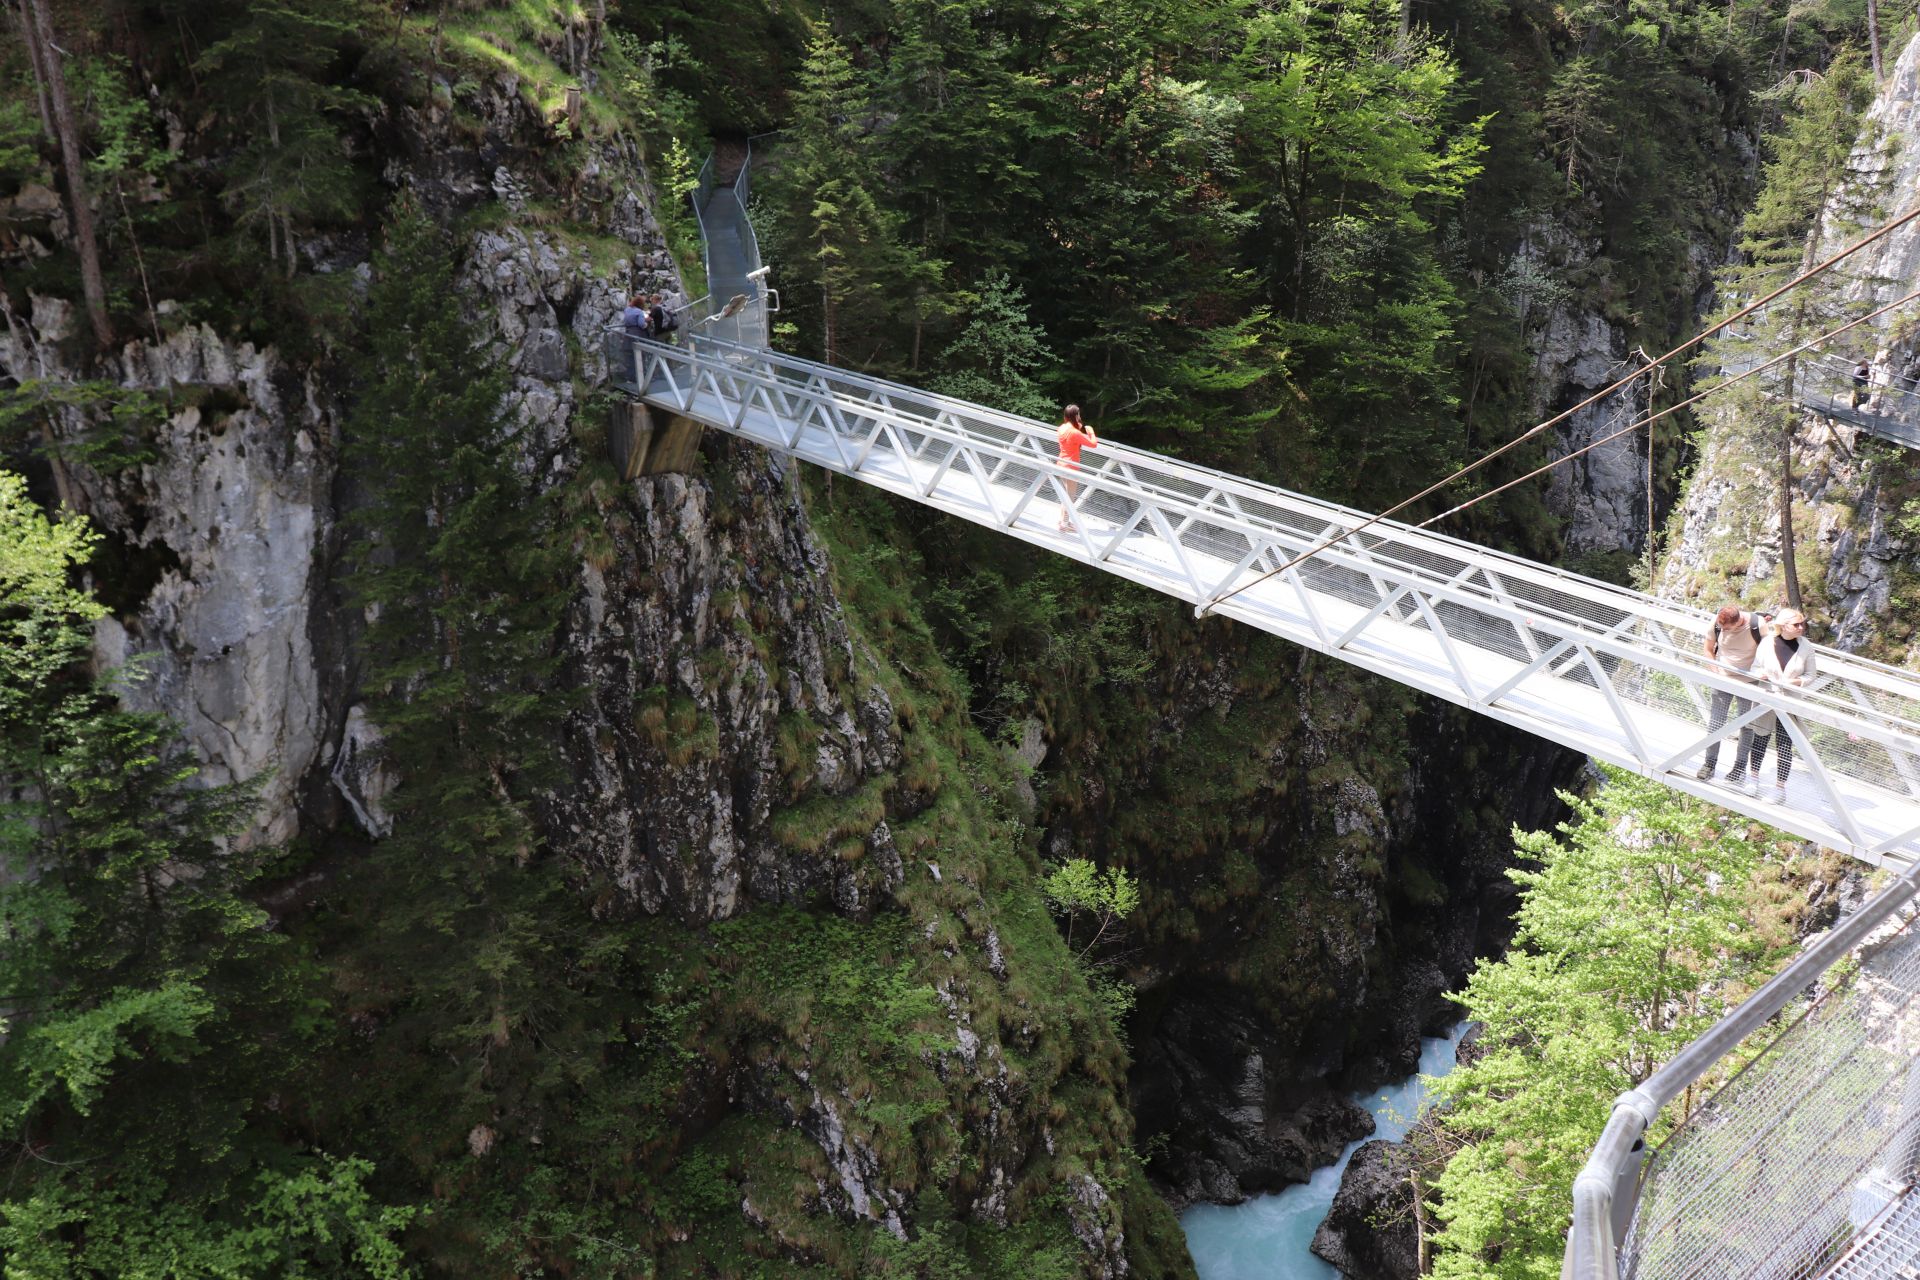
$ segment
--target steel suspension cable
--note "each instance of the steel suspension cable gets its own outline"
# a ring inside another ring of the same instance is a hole
[[[1771,368],[1858,326],[1906,304],[1920,299],[1919,289],[1875,311],[1844,324],[1746,371],[1717,383],[1685,400],[1597,439],[1530,472],[1427,519],[1414,526],[1423,529],[1471,507],[1477,503],[1542,475],[1609,442],[1636,431],[1750,377]]]
[[[1289,571],[1310,558],[1359,533],[1475,471],[1500,456],[1608,396],[1768,304],[1920,216],[1920,204],[1912,208],[1765,295],[1705,329],[1654,360],[1487,453],[1448,476],[1351,528],[1340,531],[1280,566],[1255,577],[1225,593],[1199,603],[1194,612],[1201,617],[1221,603],[1271,577]]]

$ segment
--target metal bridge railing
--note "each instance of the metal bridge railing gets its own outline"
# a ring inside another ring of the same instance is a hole
[[[1869,861],[1910,860],[1920,844],[1920,677],[1850,655],[1819,648],[1820,679],[1803,691],[1751,683],[1709,661],[1701,651],[1711,615],[1390,521],[1356,535],[1360,512],[1110,442],[1088,451],[1075,469],[1058,462],[1051,426],[786,355],[717,341],[696,330],[678,348],[611,335],[608,364],[618,384],[658,405],[1225,614]],[[1693,776],[1703,750],[1772,711],[1796,752],[1785,803],[1773,802],[1771,755],[1756,798]],[[1716,730],[1709,723],[1710,703],[1721,690],[1746,704]],[[1328,538],[1334,545],[1300,565],[1223,597]]]
[[[1920,933],[1905,924],[1869,945],[1856,972],[1829,984],[1647,1157],[1643,1135],[1665,1107],[1711,1073],[1746,1039],[1795,1002],[1920,891],[1919,865],[1827,935],[1661,1070],[1621,1097],[1574,1190],[1574,1212],[1562,1280],[1808,1280],[1836,1273],[1851,1251],[1864,1257],[1887,1220],[1902,1209],[1914,1176],[1920,1127]],[[1858,1275],[1891,1277],[1895,1272],[1862,1269]]]
[[[731,182],[720,186],[712,153],[707,157],[692,195],[706,252],[707,296],[683,310],[683,324],[699,326],[708,337],[756,349],[768,345],[771,290],[767,287],[758,241],[745,208],[750,195],[753,142],[748,139],[746,156]]]
[[[1808,352],[1795,359],[1793,401],[1805,408],[1857,425],[1872,435],[1909,447],[1920,448],[1920,386],[1913,378],[1901,377],[1888,381],[1871,381],[1863,388],[1855,386],[1852,373],[1858,361],[1830,352]],[[1779,396],[1788,374],[1784,365],[1762,372],[1757,379],[1764,394]],[[1760,356],[1748,354],[1726,360],[1720,367],[1729,375],[1741,373],[1762,363]]]

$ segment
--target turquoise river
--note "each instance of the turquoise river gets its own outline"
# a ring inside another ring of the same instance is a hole
[[[1353,1096],[1356,1103],[1367,1108],[1376,1119],[1375,1133],[1348,1145],[1333,1165],[1314,1171],[1309,1182],[1235,1205],[1196,1205],[1181,1217],[1200,1280],[1339,1280],[1339,1272],[1310,1252],[1310,1242],[1328,1211],[1350,1158],[1363,1142],[1379,1139],[1396,1141],[1403,1137],[1425,1103],[1424,1077],[1444,1076],[1453,1066],[1461,1028],[1456,1028],[1448,1037],[1423,1039],[1418,1073],[1396,1086]]]

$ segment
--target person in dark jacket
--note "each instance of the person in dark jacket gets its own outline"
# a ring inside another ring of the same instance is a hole
[[[657,338],[677,330],[677,318],[665,307],[663,295],[657,293],[652,296],[649,314],[653,328],[653,333]]]

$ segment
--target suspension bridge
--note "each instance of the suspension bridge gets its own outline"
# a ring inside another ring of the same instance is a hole
[[[1799,689],[1752,682],[1704,656],[1711,614],[1324,501],[1107,441],[1071,465],[1057,458],[1053,425],[768,350],[768,313],[776,307],[747,214],[751,145],[710,157],[694,197],[708,251],[708,297],[691,307],[676,342],[609,333],[605,352],[610,381],[676,424],[669,452],[686,457],[693,423],[715,428],[1251,625],[1863,860],[1897,867],[1900,878],[1671,1062],[1621,1099],[1577,1186],[1563,1278],[1920,1280],[1920,1015],[1920,949],[1904,926],[1866,952],[1856,974],[1832,984],[1650,1157],[1643,1139],[1657,1115],[1877,930],[1884,934],[1920,889],[1920,684],[1913,672],[1818,648],[1818,678]],[[1793,396],[1803,406],[1887,440],[1920,448],[1920,395],[1903,386],[1862,391],[1843,362],[1809,360]],[[1696,767],[1707,749],[1771,712],[1794,748],[1795,766],[1783,793],[1738,790]],[[1711,721],[1716,693],[1731,702],[1724,724]]]
[[[1920,851],[1920,679],[1911,672],[1821,648],[1818,679],[1801,689],[1751,682],[1704,656],[1711,614],[1400,523],[1377,521],[1356,510],[1109,441],[1086,452],[1077,467],[1057,459],[1054,426],[766,349],[769,297],[746,209],[747,155],[731,176],[710,161],[695,197],[710,254],[708,300],[690,309],[675,343],[610,332],[606,352],[611,381],[648,405],[841,474],[1243,622],[1871,863],[1910,863]],[[1756,796],[1697,772],[1706,749],[1771,713],[1793,745],[1794,766],[1783,798],[1775,799],[1771,756]],[[1715,693],[1739,700],[1720,727],[1710,725]]]

